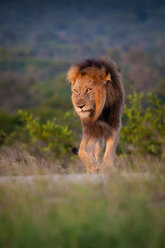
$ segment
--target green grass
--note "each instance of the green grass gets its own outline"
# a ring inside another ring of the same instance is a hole
[[[140,248],[144,247],[153,248],[165,247],[165,172],[163,164],[158,161],[148,161],[137,159],[132,160],[124,159],[120,159],[116,165],[116,170],[111,172],[106,181],[96,183],[86,182],[82,184],[70,183],[63,181],[57,183],[50,180],[44,179],[28,183],[22,183],[17,181],[0,183],[0,247],[17,247],[34,247],[59,248],[63,247],[72,248],[93,248],[97,247],[128,248]],[[148,176],[145,176],[146,171]]]

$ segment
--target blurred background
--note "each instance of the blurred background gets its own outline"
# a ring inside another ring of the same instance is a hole
[[[139,125],[144,125],[133,117],[138,111],[144,121],[145,112],[140,112],[150,106],[147,94],[151,93],[150,98],[161,114],[159,118],[151,128],[150,132],[145,130],[145,135],[142,139],[150,140],[151,144],[147,145],[149,153],[162,154],[162,144],[153,148],[153,129],[158,128],[158,123],[163,126],[162,115],[164,110],[165,94],[165,2],[160,0],[140,0],[136,1],[106,0],[77,1],[71,0],[41,1],[21,0],[0,1],[0,145],[12,145],[17,141],[30,144],[31,140],[40,140],[40,146],[47,150],[51,150],[55,143],[50,144],[50,135],[56,135],[61,142],[67,132],[69,143],[57,151],[57,143],[55,151],[56,155],[64,150],[68,151],[73,144],[78,145],[80,137],[80,123],[74,114],[70,98],[70,87],[66,81],[66,73],[70,65],[85,58],[94,58],[105,56],[112,58],[120,68],[127,96],[133,94],[132,104],[141,106],[142,108],[131,113],[135,126],[125,132],[129,133]],[[125,142],[133,144],[133,140],[126,141],[127,134],[123,134]],[[129,123],[125,115],[122,122]],[[154,114],[153,107],[148,114]],[[146,129],[150,120],[146,119]],[[160,134],[160,130],[156,130],[156,135]],[[131,100],[126,98],[126,105]],[[64,124],[68,129],[64,131]],[[73,138],[69,132],[73,132]],[[158,111],[154,117],[158,116]],[[43,127],[46,122],[47,127]],[[43,134],[44,130],[48,134]],[[60,131],[56,132],[59,127]],[[62,139],[58,136],[62,135]]]

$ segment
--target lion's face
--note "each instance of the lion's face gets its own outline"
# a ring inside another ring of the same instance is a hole
[[[104,85],[99,84],[92,79],[92,78],[87,75],[82,75],[84,76],[79,76],[76,80],[76,81],[72,87],[72,101],[75,109],[77,113],[80,117],[81,119],[88,118],[93,118],[95,121],[99,116],[104,106],[106,97],[106,93]]]

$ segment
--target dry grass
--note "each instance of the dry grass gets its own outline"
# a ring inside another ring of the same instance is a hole
[[[3,147],[0,152],[0,175],[3,176],[27,175],[45,175],[56,174],[73,173],[71,172],[79,173],[83,172],[83,168],[82,165],[75,160],[71,161],[66,159],[63,161],[56,161],[55,158],[50,157],[46,156],[43,154],[33,155],[28,151],[23,148],[20,144],[16,146],[11,148],[9,147]]]
[[[0,175],[3,176],[29,175],[41,175],[64,174],[69,174],[74,173],[81,174],[86,172],[83,166],[80,162],[77,156],[75,154],[75,159],[71,161],[66,159],[62,161],[56,161],[54,157],[45,156],[44,154],[33,155],[28,151],[24,149],[22,145],[19,144],[14,147],[10,148],[11,147],[5,147],[1,148],[0,155]],[[115,163],[115,166],[111,169],[110,174],[113,172],[125,174],[132,173],[140,173],[145,174],[143,173],[151,174],[155,173],[155,169],[159,169],[161,170],[164,168],[163,165],[164,162],[152,157],[144,158],[138,154],[135,156],[128,155],[117,156]]]
[[[5,248],[11,247],[16,248],[20,247],[61,248],[65,247],[70,248],[93,248],[97,247],[130,248],[134,247],[161,248],[165,248],[165,195],[164,191],[165,187],[165,169],[163,163],[156,159],[125,156],[117,159],[115,167],[111,171],[104,180],[84,180],[81,184],[74,180],[66,180],[66,175],[57,180],[53,180],[52,176],[46,177],[37,177],[40,179],[24,183],[25,180],[8,180],[0,183],[0,247]],[[5,148],[1,153],[1,157],[0,168],[3,175],[38,175],[75,172],[76,173],[84,170],[72,167],[65,169],[58,168],[57,164],[50,161],[32,157],[25,150]]]

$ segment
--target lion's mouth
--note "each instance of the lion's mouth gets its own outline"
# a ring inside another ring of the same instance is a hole
[[[92,115],[93,110],[92,109],[84,110],[80,109],[82,110],[77,109],[78,116],[79,114],[80,116],[86,118],[84,117],[88,117]]]
[[[77,112],[82,113],[87,113],[91,114],[92,113],[92,109],[87,109],[89,110],[80,110]]]

